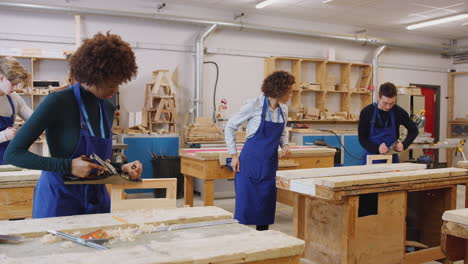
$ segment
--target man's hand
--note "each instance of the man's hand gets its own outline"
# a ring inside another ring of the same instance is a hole
[[[108,170],[106,168],[96,164],[92,162],[93,161],[84,155],[81,156],[72,160],[71,170],[71,174],[77,177],[82,178],[86,178],[90,176],[91,175],[89,175],[92,169],[96,169],[106,171]]]
[[[291,150],[289,145],[287,144],[283,146],[282,149],[281,153],[280,154],[280,158],[286,157],[290,155],[291,154]]]
[[[385,143],[382,143],[379,147],[379,152],[380,154],[384,154],[388,152],[389,150]]]
[[[404,147],[403,145],[399,140],[398,143],[395,145],[394,150],[398,152],[399,152],[403,151]]]
[[[12,140],[15,136],[18,130],[18,128],[16,127],[9,127],[4,130],[5,137],[8,141]]]
[[[123,172],[127,173],[132,180],[136,180],[140,178],[142,173],[142,169],[143,169],[141,162],[140,163],[137,159],[136,161],[123,165],[121,169],[122,169]]]
[[[239,172],[240,170],[240,163],[239,158],[237,154],[232,154],[231,157],[231,166],[234,172]]]

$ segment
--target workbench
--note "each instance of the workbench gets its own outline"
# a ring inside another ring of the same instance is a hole
[[[233,179],[236,174],[226,167],[226,158],[230,157],[226,148],[215,148],[205,149],[200,148],[198,149],[182,149],[179,151],[181,158],[181,172],[184,176],[184,201],[186,205],[193,206],[193,186],[194,178],[202,179],[204,187],[203,198],[205,206],[209,206],[214,205],[214,180],[219,179]],[[279,170],[286,169],[296,169],[313,168],[332,167],[334,156],[336,150],[331,148],[316,147],[308,146],[291,147],[291,154],[288,158],[279,158]],[[289,194],[285,194],[280,191],[278,194],[278,201],[290,204],[291,198]]]
[[[459,209],[455,210],[446,211],[441,218],[445,221],[442,227],[442,233],[441,244],[442,250],[450,261],[455,261],[464,260],[464,263],[468,263],[468,209]]]
[[[177,264],[195,263],[199,264],[224,263],[273,264],[287,263],[299,264],[305,242],[277,231],[264,231],[260,232],[232,220],[232,214],[222,209],[215,207],[195,207],[191,208],[163,209],[152,209],[105,214],[83,215],[4,222],[0,227],[0,234],[17,235],[29,238],[25,242],[17,244],[0,244],[0,262],[45,264],[54,263],[124,263],[145,264],[154,263]],[[51,243],[44,241],[43,236],[47,234],[47,230],[61,231],[76,236],[80,236],[98,230],[104,230],[111,236],[115,237],[115,231],[119,234],[131,234],[131,236],[121,236],[106,243],[108,250],[98,250],[62,240],[57,242]],[[177,229],[184,224],[190,224],[191,228]],[[170,227],[165,231],[153,231],[162,227]]]
[[[32,208],[34,193],[34,189],[42,171],[34,170],[26,170],[10,165],[0,165],[0,220],[9,219],[27,218],[32,216]]]
[[[399,163],[401,164],[380,164],[339,168],[277,171],[277,187],[286,189],[296,194],[294,205],[294,235],[306,242],[304,257],[316,263],[357,263],[361,264],[370,263],[422,263],[445,258],[440,247],[440,240],[443,211],[455,209],[457,184],[466,184],[468,180],[468,171],[460,168],[432,169],[424,169],[424,164]],[[414,245],[419,245],[423,249],[415,248]]]

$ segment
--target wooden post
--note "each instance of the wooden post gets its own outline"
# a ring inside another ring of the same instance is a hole
[[[184,201],[185,205],[187,205],[191,207],[193,207],[193,177],[188,175],[184,175]]]
[[[204,202],[204,206],[213,206],[214,204],[214,180],[210,180],[206,179],[204,181],[204,196],[203,194]]]

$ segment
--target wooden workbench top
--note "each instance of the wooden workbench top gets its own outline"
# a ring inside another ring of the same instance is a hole
[[[444,221],[448,221],[451,222],[468,226],[468,208],[463,208],[465,209],[461,209],[445,211],[443,215],[442,214],[442,218]]]
[[[314,174],[310,172],[317,169],[308,169],[310,175],[315,175],[310,178],[306,178],[286,181],[281,179],[281,177],[277,177],[277,187],[284,188],[298,193],[325,198],[339,198],[344,195],[358,194],[361,193],[392,191],[399,190],[410,189],[417,185],[422,185],[430,183],[436,185],[440,182],[453,181],[468,182],[468,170],[459,168],[453,168],[413,170],[397,171],[389,170],[392,166],[385,168],[384,165],[368,165],[369,169],[363,173],[354,171],[350,168],[349,174],[341,175],[337,175],[340,168],[331,168],[328,174],[322,168],[323,174]],[[405,169],[411,169],[410,165]],[[284,171],[277,173],[282,175]]]
[[[227,155],[227,148],[194,148],[192,149],[181,149],[179,152],[180,156],[202,160],[218,160],[221,155]],[[291,148],[291,155],[288,157],[304,157],[311,156],[309,157],[318,156],[332,156],[335,154],[336,150],[332,148],[317,147],[305,146],[296,146]],[[238,152],[242,151],[238,147]]]
[[[141,232],[130,241],[115,240],[108,246],[110,250],[98,250],[73,244],[70,248],[63,245],[63,241],[50,244],[42,242],[38,236],[20,244],[0,244],[0,263],[33,263],[37,264],[48,263],[121,263],[144,264],[155,263],[178,264],[195,263],[199,264],[220,263],[288,263],[291,257],[298,263],[299,257],[304,248],[304,241],[295,238],[276,231],[264,231],[260,232],[246,226],[235,223],[158,232]],[[139,211],[130,211],[117,216],[130,222],[135,220],[142,224],[149,224],[168,223],[168,218],[172,219],[172,224],[190,221],[194,222],[209,221],[232,216],[224,210],[214,207],[176,208],[171,214],[168,210],[161,210],[160,214],[155,211],[147,212],[143,214]],[[73,222],[75,226],[72,231],[80,231],[80,235],[85,231],[100,229],[108,230],[109,223],[118,224],[109,214],[93,215],[101,220],[90,222],[80,216],[63,217],[68,221],[63,221],[52,229],[57,230],[62,230]],[[54,218],[42,219],[45,226],[41,228],[36,224],[26,221],[14,221],[22,223],[23,229],[27,230],[31,228],[44,231],[51,227]],[[196,214],[203,215],[204,220],[196,219]],[[103,223],[107,228],[101,227]],[[107,220],[108,223],[100,222]]]
[[[41,175],[41,171],[37,170],[12,170],[8,171],[0,171],[0,189],[5,188],[24,187],[35,186],[37,181]]]
[[[151,209],[128,211],[122,211],[104,214],[77,215],[73,216],[59,217],[2,222],[0,226],[0,234],[19,235],[30,237],[43,236],[49,229],[70,232],[86,229],[89,227],[99,227],[106,228],[134,226],[142,224],[152,224],[156,225],[163,224],[186,223],[205,221],[228,219],[232,219],[232,214],[218,207],[187,207],[185,208],[163,209]],[[126,223],[122,222],[117,219],[113,218],[113,216],[128,222]]]

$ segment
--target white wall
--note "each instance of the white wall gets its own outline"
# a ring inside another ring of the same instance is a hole
[[[263,32],[253,32],[230,29],[217,29],[205,42],[208,53],[205,57],[206,61],[214,61],[218,63],[220,71],[217,93],[217,103],[222,98],[228,99],[228,116],[238,110],[245,99],[259,95],[264,72],[264,58],[270,56],[292,56],[316,58],[325,58],[327,48],[336,49],[336,59],[342,61],[370,63],[372,51],[376,48],[352,43]],[[124,111],[138,111],[143,107],[144,93],[144,84],[150,80],[152,70],[167,69],[172,71],[177,67],[179,72],[178,110],[181,121],[192,105],[189,101],[193,98],[194,76],[194,58],[193,54],[195,38],[205,27],[193,25],[161,22],[133,18],[85,16],[82,19],[82,37],[90,37],[98,31],[104,32],[109,30],[120,35],[134,47],[139,68],[137,79],[121,87],[121,104]],[[0,10],[0,25],[4,25],[0,30],[0,47],[11,47],[22,48],[39,47],[46,50],[72,50],[74,46],[74,19],[72,15],[62,14],[39,13],[26,11]],[[380,58],[379,83],[390,81],[402,85],[417,83],[441,85],[444,99],[447,85],[446,71],[451,65],[451,61],[438,55],[419,51],[388,48]],[[358,28],[346,26],[330,25],[292,19],[256,15],[252,16],[247,15],[242,22],[268,25],[272,27],[287,27],[303,30],[352,34]],[[154,12],[155,2],[145,0],[131,1],[101,1],[81,0],[70,2],[72,6],[78,6],[90,8],[117,9],[138,12]],[[228,11],[172,5],[170,3],[163,13],[198,17],[207,19],[232,21],[232,13]],[[202,112],[210,117],[212,113],[212,95],[215,78],[215,67],[210,64],[205,64]],[[439,45],[446,40],[425,38],[392,32],[369,32],[374,36],[384,36]],[[33,1],[37,4],[67,5],[65,1]],[[441,105],[441,116],[444,121],[446,105],[444,100]],[[441,136],[445,135],[445,122],[441,121]]]

